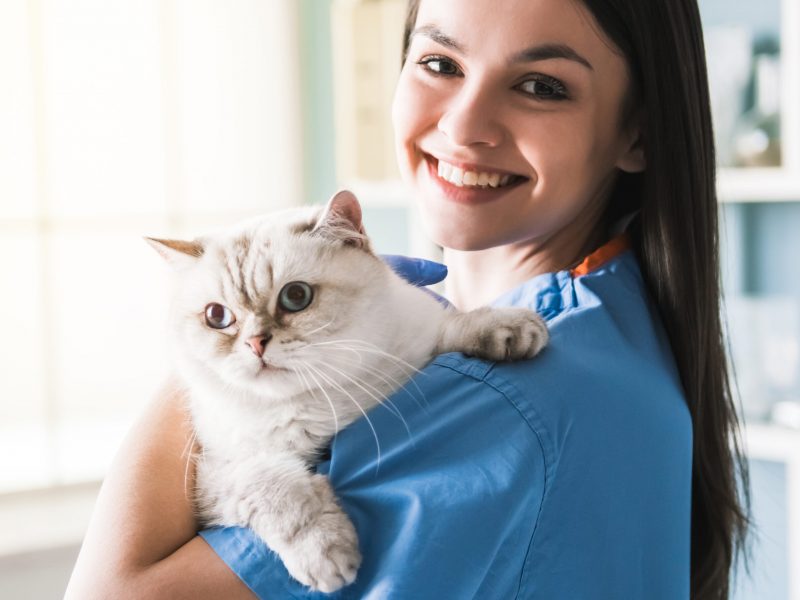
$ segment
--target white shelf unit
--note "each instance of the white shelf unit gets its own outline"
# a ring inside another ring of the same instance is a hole
[[[718,198],[720,202],[746,202],[751,203],[774,202],[791,202],[800,200],[800,167],[793,168],[788,165],[782,167],[764,168],[723,168],[718,170],[717,184]],[[800,140],[800,132],[794,136]],[[800,100],[796,108],[800,109]]]
[[[718,197],[721,202],[771,202],[800,201],[800,37],[796,34],[800,26],[800,2],[796,0],[780,0],[781,7],[780,42],[781,69],[780,74],[781,89],[780,98],[781,122],[782,166],[770,168],[724,168],[719,170],[717,181]]]
[[[788,593],[788,600],[800,600],[800,512],[798,508],[800,504],[800,431],[769,424],[746,424],[744,432],[744,449],[750,460],[763,460],[779,463],[784,466],[786,475],[786,504],[787,509],[786,554]]]

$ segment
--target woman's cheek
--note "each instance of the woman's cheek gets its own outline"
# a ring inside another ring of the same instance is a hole
[[[408,66],[401,73],[395,92],[392,108],[392,116],[394,128],[397,133],[404,133],[409,129],[409,125],[418,117],[417,98],[417,94],[413,93],[415,87],[418,87],[411,76],[408,72]]]
[[[410,91],[411,84],[407,81],[408,77],[404,72],[399,81],[396,89],[392,106],[392,121],[395,138],[396,152],[399,165],[402,170],[406,169],[409,158],[408,154],[411,131],[413,127],[414,117],[419,114],[419,110],[416,106],[414,96]]]
[[[419,149],[426,135],[436,131],[435,105],[430,89],[422,85],[412,77],[403,74],[397,88],[392,108],[392,114],[397,162],[404,179],[411,177],[418,167],[422,158]]]

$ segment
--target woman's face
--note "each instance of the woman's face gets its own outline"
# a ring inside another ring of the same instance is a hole
[[[427,229],[434,241],[444,247],[461,250],[478,250],[502,245],[577,233],[598,220],[618,168],[631,171],[644,169],[643,154],[636,142],[638,132],[635,127],[620,128],[618,117],[629,83],[625,60],[600,33],[599,27],[581,3],[562,0],[421,0],[417,20],[394,100],[393,117],[399,163],[404,180],[411,185],[421,207]]]

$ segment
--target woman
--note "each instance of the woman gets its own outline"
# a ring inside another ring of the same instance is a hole
[[[737,421],[728,382],[720,323],[714,157],[701,32],[696,0],[421,0],[409,2],[403,66],[393,110],[401,172],[421,205],[430,236],[445,248],[450,299],[463,310],[486,304],[529,306],[549,320],[551,345],[533,361],[494,365],[450,354],[437,358],[418,381],[429,403],[427,412],[410,399],[395,398],[414,435],[411,441],[395,420],[374,414],[384,456],[376,473],[369,429],[360,422],[338,435],[331,460],[322,464],[359,531],[364,560],[356,582],[339,593],[342,598],[687,598],[726,598],[731,563],[745,532],[746,513],[737,494],[736,475],[746,476],[736,442]],[[179,391],[168,388],[130,435],[105,485],[67,597],[226,598],[253,597],[244,582],[261,597],[313,597],[289,578],[279,561],[244,529],[216,529],[198,535],[185,494],[182,451],[189,437]]]

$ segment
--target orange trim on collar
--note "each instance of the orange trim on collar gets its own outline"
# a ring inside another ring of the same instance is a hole
[[[579,265],[569,271],[573,278],[585,275],[598,268],[610,260],[614,258],[631,247],[631,243],[629,235],[624,232],[616,236],[587,256],[584,259]]]

